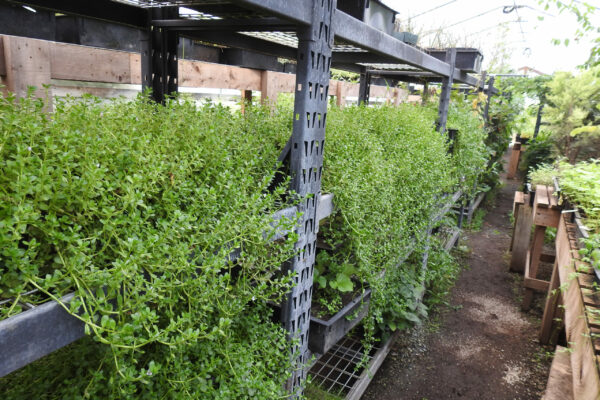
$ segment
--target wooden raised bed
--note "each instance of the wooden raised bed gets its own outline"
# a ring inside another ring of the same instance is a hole
[[[600,372],[598,358],[600,354],[600,341],[597,335],[600,331],[600,294],[596,285],[597,281],[592,266],[582,261],[578,252],[579,247],[576,222],[571,222],[572,215],[564,213],[560,216],[556,238],[556,257],[544,312],[540,334],[540,343],[545,344],[556,340],[557,332],[564,326],[569,350],[570,362],[572,373],[572,392],[575,399],[600,399]],[[564,398],[568,398],[568,391],[566,387]]]

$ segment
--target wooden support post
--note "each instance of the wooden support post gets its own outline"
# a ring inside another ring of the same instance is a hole
[[[276,88],[276,77],[274,72],[265,70],[261,72],[261,103],[266,105],[273,106],[276,104],[278,95]]]
[[[539,340],[541,344],[547,344],[551,341],[553,330],[552,328],[560,299],[560,291],[558,290],[560,285],[560,278],[558,270],[558,263],[555,261],[549,286],[541,324],[541,328],[539,336]]]
[[[337,81],[336,92],[336,105],[340,108],[344,108],[346,102],[346,98],[347,88],[345,82],[341,81]]]
[[[515,225],[513,242],[513,246],[510,264],[510,271],[515,272],[524,272],[527,258],[527,254],[529,247],[532,223],[532,207],[527,202],[518,208],[518,213],[515,219]]]
[[[513,203],[513,208],[512,212],[514,223],[512,228],[511,241],[509,249],[512,253],[515,236],[515,230],[520,207],[523,206],[524,203],[529,201],[529,195],[525,195],[522,191],[516,191]]]
[[[531,250],[528,254],[529,259],[527,261],[524,278],[525,287],[522,305],[522,309],[526,311],[530,308],[534,293],[533,282],[528,283],[527,280],[530,279],[537,281],[537,272],[543,248],[546,227],[537,225],[536,224],[535,228]]]
[[[401,102],[401,98],[404,94],[404,91],[400,88],[396,88],[396,95],[394,101],[394,106],[398,107]]]
[[[241,113],[244,114],[246,109],[246,107],[250,106],[252,103],[252,90],[242,90],[241,93]]]
[[[15,93],[17,97],[23,97],[27,95],[28,87],[32,86],[37,87],[36,96],[42,98],[46,97],[48,110],[52,109],[52,93],[49,87],[51,83],[51,55],[50,46],[51,42],[41,40],[12,36],[2,36],[4,57],[5,73],[2,83],[6,86],[6,90]],[[43,88],[48,85],[48,89]]]
[[[516,142],[513,144],[511,156],[509,162],[508,172],[507,175],[507,179],[514,179],[516,176],[520,157],[521,149],[521,144],[520,142]]]

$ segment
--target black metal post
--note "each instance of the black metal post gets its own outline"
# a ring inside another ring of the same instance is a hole
[[[545,105],[543,99],[540,99],[540,102],[537,114],[536,121],[533,138],[534,139],[538,136],[541,124],[541,121],[543,109]]]
[[[446,129],[447,118],[450,99],[451,90],[453,82],[453,77],[455,68],[456,54],[456,48],[446,49],[446,55],[445,60],[450,66],[449,76],[442,78],[442,88],[438,110],[438,117],[436,123],[436,128],[440,133],[444,133]]]
[[[368,71],[366,67],[361,67],[360,79],[359,84],[359,94],[358,103],[359,105],[363,104],[368,105],[369,101],[370,88],[371,82],[371,75],[369,71]]]
[[[493,97],[494,87],[495,78],[493,75],[489,80],[488,84],[487,95],[487,99],[484,111],[484,116],[483,114],[484,121],[486,128],[489,126],[489,111],[492,95]]]
[[[159,103],[164,103],[166,96],[177,92],[178,88],[178,59],[177,55],[178,45],[178,35],[176,31],[171,31],[166,28],[151,25],[142,46],[142,89],[151,88],[152,90],[151,98]],[[150,14],[151,20],[177,19],[179,15],[178,7],[162,7],[151,9]]]
[[[424,106],[427,102],[429,98],[429,82],[427,81],[425,81],[423,85],[422,96],[422,103]]]
[[[321,188],[321,176],[322,172],[331,60],[334,35],[332,28],[332,17],[336,7],[336,0],[314,0],[311,26],[298,28],[298,50],[292,137],[291,145],[290,169],[292,176],[291,189],[303,199],[298,206],[302,216],[296,231],[298,235],[297,249],[300,253],[292,259],[291,266],[295,284],[282,307],[282,321],[291,338],[299,340],[292,350],[292,357],[294,364],[294,371],[287,386],[293,398],[301,394],[306,374],[305,367],[308,360],[308,336],[315,256],[318,230],[317,211],[317,202]]]

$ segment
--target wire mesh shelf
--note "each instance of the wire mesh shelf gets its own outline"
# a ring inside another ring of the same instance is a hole
[[[329,351],[318,359],[313,366],[309,373],[312,377],[312,382],[327,392],[340,396],[344,396],[348,395],[359,380],[365,368],[364,366],[358,367],[365,354],[365,350],[359,338],[348,336],[344,338]],[[367,366],[380,348],[374,346],[366,356]]]

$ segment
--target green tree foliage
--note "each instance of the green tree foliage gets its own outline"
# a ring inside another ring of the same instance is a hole
[[[572,14],[576,18],[579,25],[573,38],[553,39],[553,43],[557,45],[563,44],[567,47],[572,40],[579,40],[588,35],[595,36],[592,40],[593,43],[588,60],[585,62],[584,66],[589,68],[600,64],[600,29],[593,20],[593,16],[598,13],[598,7],[591,4],[591,2],[574,0],[538,0],[539,4],[544,5],[547,11],[551,6],[555,6],[561,13],[567,12]]]
[[[600,136],[596,127],[600,122],[600,111],[598,107],[600,100],[600,65],[581,72],[576,75],[566,72],[557,72],[547,85],[549,92],[546,97],[549,105],[545,112],[545,120],[551,124],[549,128],[552,133],[552,138],[560,153],[566,156],[571,162],[592,157],[598,157],[600,153]]]

